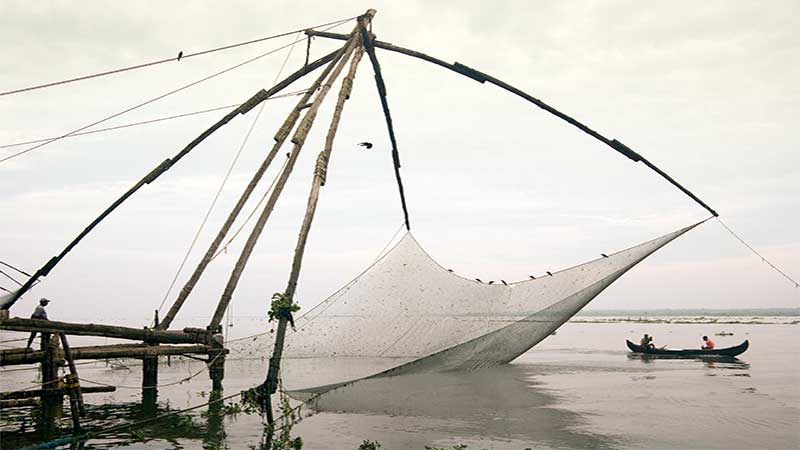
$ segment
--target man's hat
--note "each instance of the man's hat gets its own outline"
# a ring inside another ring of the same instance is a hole
[[[50,301],[49,299],[45,298],[41,298],[39,302],[40,304],[45,305],[49,303]]]

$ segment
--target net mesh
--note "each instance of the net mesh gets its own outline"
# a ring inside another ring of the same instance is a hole
[[[287,334],[284,358],[322,358],[329,361],[350,358],[368,359],[367,372],[358,376],[379,376],[454,370],[469,370],[499,365],[509,362],[528,350],[553,332],[620,276],[652,253],[697,225],[696,224],[624,250],[541,278],[512,283],[490,285],[455,275],[439,265],[426,253],[410,233],[406,234],[395,247],[345,287],[296,320],[297,332]],[[231,343],[233,355],[264,357],[272,352],[272,335],[267,334]],[[340,381],[334,377],[324,380],[333,383]]]

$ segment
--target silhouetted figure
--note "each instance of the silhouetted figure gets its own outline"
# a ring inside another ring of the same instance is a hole
[[[31,319],[45,320],[49,320],[46,312],[45,308],[50,301],[45,298],[41,298],[38,305],[35,309],[31,316]],[[33,342],[37,333],[36,331],[32,331],[28,340],[26,349],[30,349]]]
[[[183,56],[183,52],[181,50],[178,54],[177,59],[177,61],[180,61]]]
[[[371,149],[373,146],[373,144],[369,142],[362,142],[358,144],[357,145],[365,147],[367,149]]]
[[[608,258],[608,255],[607,255],[603,253],[601,253],[602,257],[607,258]]]
[[[549,276],[553,276],[554,275],[550,272],[548,271],[546,272]]]

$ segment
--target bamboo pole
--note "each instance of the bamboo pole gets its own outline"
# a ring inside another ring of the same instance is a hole
[[[149,328],[141,329],[126,327],[97,324],[82,324],[56,321],[33,319],[14,318],[12,319],[0,320],[0,329],[14,331],[36,331],[56,334],[61,332],[71,335],[87,335],[152,342],[180,344],[185,343],[207,343],[209,337],[207,333],[189,333],[182,331],[153,330]]]
[[[190,278],[183,287],[175,301],[161,322],[156,328],[162,330],[167,329],[192,291],[219,248],[222,242],[273,160],[284,143],[289,131],[284,134],[276,133],[275,142],[267,156],[252,177],[236,204],[231,211]],[[303,96],[282,125],[281,130],[287,129],[291,131],[301,111],[307,104],[309,99],[319,84],[314,84]],[[315,69],[321,66],[321,60],[332,61],[337,52],[333,52],[327,56],[316,61],[309,66]],[[306,69],[305,73],[311,71]]]
[[[687,188],[682,185],[643,156],[616,139],[609,139],[576,119],[560,111],[541,100],[507,83],[492,76],[457,62],[451,64],[439,59],[417,51],[397,46],[389,43],[373,40],[372,42],[375,47],[417,58],[453,71],[481,83],[489,82],[530,102],[536,106],[576,127],[585,133],[600,141],[634,162],[641,162],[708,211],[716,218],[719,214]],[[348,35],[312,30],[306,30],[307,36],[316,36],[340,40],[348,39]]]
[[[44,389],[20,391],[8,392],[0,392],[0,401],[14,399],[23,399],[41,397],[48,394],[52,391],[60,392],[62,396],[64,390],[60,388],[54,389]],[[89,386],[83,388],[83,393],[89,394],[96,393],[104,393],[117,391],[115,386]]]
[[[77,409],[80,416],[85,416],[85,408],[81,391],[78,372],[65,334],[59,332],[59,336],[62,346],[64,358],[68,364],[70,373],[67,378],[66,382],[70,395],[70,405],[71,411],[74,415]],[[80,427],[79,421],[73,416],[73,422],[76,424],[76,428],[79,429]]]
[[[358,65],[363,55],[363,47],[359,45],[351,63],[349,71],[342,84],[326,139],[324,148],[319,154],[315,167],[311,190],[309,194],[306,213],[299,234],[288,284],[284,294],[291,304],[296,290],[305,249],[315,213],[321,188],[326,183],[327,170],[334,141],[345,103],[349,99]],[[268,373],[263,385],[262,400],[268,413],[268,421],[271,425],[273,421],[271,411],[271,395],[276,392],[278,384],[278,377],[284,344],[287,322],[287,317],[280,315],[276,333],[276,338],[272,355],[270,359]]]
[[[212,347],[204,345],[162,345],[158,346],[122,344],[122,345],[95,346],[70,348],[73,360],[83,360],[117,358],[141,358],[162,356],[196,354],[207,354]],[[44,351],[20,351],[14,349],[0,351],[0,366],[30,364],[40,362],[44,359]],[[61,360],[64,355],[60,353],[56,356]]]
[[[0,409],[16,407],[39,406],[40,404],[40,400],[35,398],[29,398],[31,399],[7,400],[0,400]]]
[[[320,88],[297,128],[292,138],[294,147],[269,199],[248,238],[227,283],[208,327],[209,330],[215,330],[219,325],[235,290],[242,273],[272,211],[291,173],[318,111],[320,105],[330,88],[330,84],[336,79],[341,72],[343,66],[353,49],[357,38],[357,26],[347,43],[339,51],[324,72],[314,84],[318,87],[328,77],[328,82]]]
[[[60,384],[58,373],[59,367],[58,348],[59,340],[57,335],[52,335],[43,332],[42,337],[41,344],[44,355],[41,365],[42,385],[45,389],[42,390],[41,415],[43,429],[48,432],[56,428],[55,421],[56,417],[60,416],[61,412],[64,390]]]

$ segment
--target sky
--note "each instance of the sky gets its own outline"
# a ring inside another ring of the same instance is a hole
[[[797,280],[800,275],[800,155],[796,130],[800,107],[800,33],[796,32],[797,2],[581,1],[553,2],[408,1],[136,2],[5,2],[0,2],[0,92],[80,76],[311,27],[377,9],[373,30],[379,39],[479,69],[525,91],[641,153],[717,210],[723,220],[764,256]],[[399,146],[413,235],[439,263],[468,278],[517,280],[572,266],[659,236],[709,217],[706,211],[654,173],[514,95],[405,56],[379,51]],[[269,101],[219,130],[156,182],[142,189],[107,219],[11,311],[26,317],[39,297],[50,297],[52,318],[109,320],[144,325],[163,301],[168,308],[272,143],[272,135],[297,99],[289,97]],[[109,204],[165,158],[170,157],[228,111],[224,110],[120,130],[64,139],[0,164],[0,260],[32,272],[57,253]],[[306,49],[302,34],[108,76],[0,98],[0,145],[60,135],[283,46],[287,48],[101,124],[113,126],[240,103],[303,65]],[[305,309],[317,303],[371,264],[401,227],[402,214],[391,162],[390,146],[370,66],[363,63],[342,120],[309,242],[296,298]],[[800,291],[740,244],[717,221],[709,221],[650,257],[594,300],[590,309],[797,307]],[[263,315],[272,293],[284,290],[317,156],[332,112],[330,100],[324,107],[288,184],[233,297],[233,315]],[[248,232],[248,226],[213,263],[182,311],[180,324],[202,325],[215,306]],[[242,151],[173,291],[169,286],[238,150]],[[312,59],[333,50],[339,43],[318,38],[310,42]],[[251,212],[278,170],[275,164],[244,211]],[[313,79],[309,76],[286,90],[305,89]],[[0,157],[29,147],[0,148]],[[354,25],[349,22],[331,31],[348,33]],[[368,150],[356,144],[365,140],[375,145]]]

